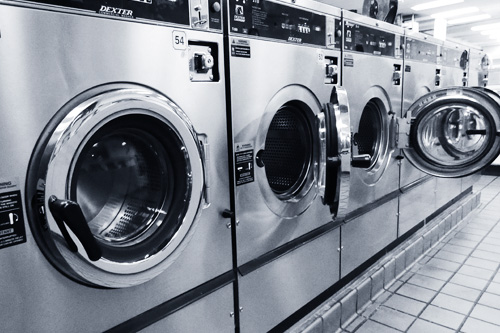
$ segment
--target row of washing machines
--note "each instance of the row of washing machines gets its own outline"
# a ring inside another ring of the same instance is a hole
[[[0,138],[2,159],[0,165],[0,322],[6,332],[128,331],[169,332],[282,331],[356,275],[397,242],[422,225],[436,210],[470,189],[473,178],[458,178],[472,174],[494,160],[500,150],[500,97],[487,89],[467,86],[485,86],[485,72],[474,69],[482,53],[408,32],[397,27],[314,1],[247,0],[135,1],[0,1]]]

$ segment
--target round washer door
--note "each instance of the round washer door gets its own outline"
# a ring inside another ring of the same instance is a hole
[[[440,177],[460,177],[475,173],[493,162],[500,152],[500,97],[494,92],[479,88],[462,88],[458,87],[435,91],[424,96],[415,102],[409,109],[412,118],[410,130],[410,143],[411,149],[404,149],[405,154],[412,164],[426,173]]]
[[[325,105],[323,113],[324,117],[319,117],[319,133],[321,150],[319,178],[319,192],[322,198],[324,204],[329,205],[332,215],[338,219],[342,218],[347,214],[350,185],[351,161],[351,135],[349,106],[346,90],[340,87],[335,87],[332,92],[330,102]],[[325,125],[322,124],[324,118]]]
[[[37,242],[45,255],[54,266],[72,279],[91,286],[112,287],[128,287],[148,281],[165,270],[182,251],[191,235],[204,203],[205,173],[203,138],[197,135],[187,117],[180,108],[164,96],[149,88],[131,84],[110,84],[91,89],[75,97],[60,110],[46,128],[37,145],[28,170],[27,192],[31,227]]]

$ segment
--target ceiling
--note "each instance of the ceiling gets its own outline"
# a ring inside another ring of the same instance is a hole
[[[484,49],[489,55],[492,60],[497,59],[496,63],[500,63],[500,4],[498,0],[454,0],[462,2],[436,8],[417,11],[412,7],[433,1],[434,0],[399,0],[398,5],[398,13],[402,15],[404,25],[412,26],[416,28],[420,31],[437,37],[445,35],[447,39]],[[356,10],[360,13],[362,13],[363,2],[371,0],[318,0],[343,8]],[[490,24],[498,24],[492,35],[486,35],[480,31],[470,30],[474,26]],[[490,16],[482,18],[478,21],[467,23],[454,22],[454,20],[463,19],[477,15]],[[452,17],[442,18],[437,21],[432,15],[434,14],[447,15],[454,14]],[[377,0],[380,6],[384,3],[388,3],[390,0]],[[438,29],[434,30],[435,22]]]

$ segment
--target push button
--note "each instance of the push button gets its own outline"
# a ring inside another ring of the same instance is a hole
[[[219,2],[214,2],[211,7],[212,8],[210,8],[212,12],[217,13],[221,11],[221,6]]]

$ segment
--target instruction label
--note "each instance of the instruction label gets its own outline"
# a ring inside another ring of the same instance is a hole
[[[254,181],[254,158],[253,160],[254,152],[253,143],[235,143],[235,165],[236,187],[244,184],[249,183]]]
[[[26,242],[26,234],[23,214],[21,193],[18,186],[17,181],[11,180],[0,180],[0,249]]]
[[[231,55],[234,57],[238,57],[249,58],[251,57],[251,53],[250,46],[249,42],[245,40],[241,40],[233,39],[231,45]]]

